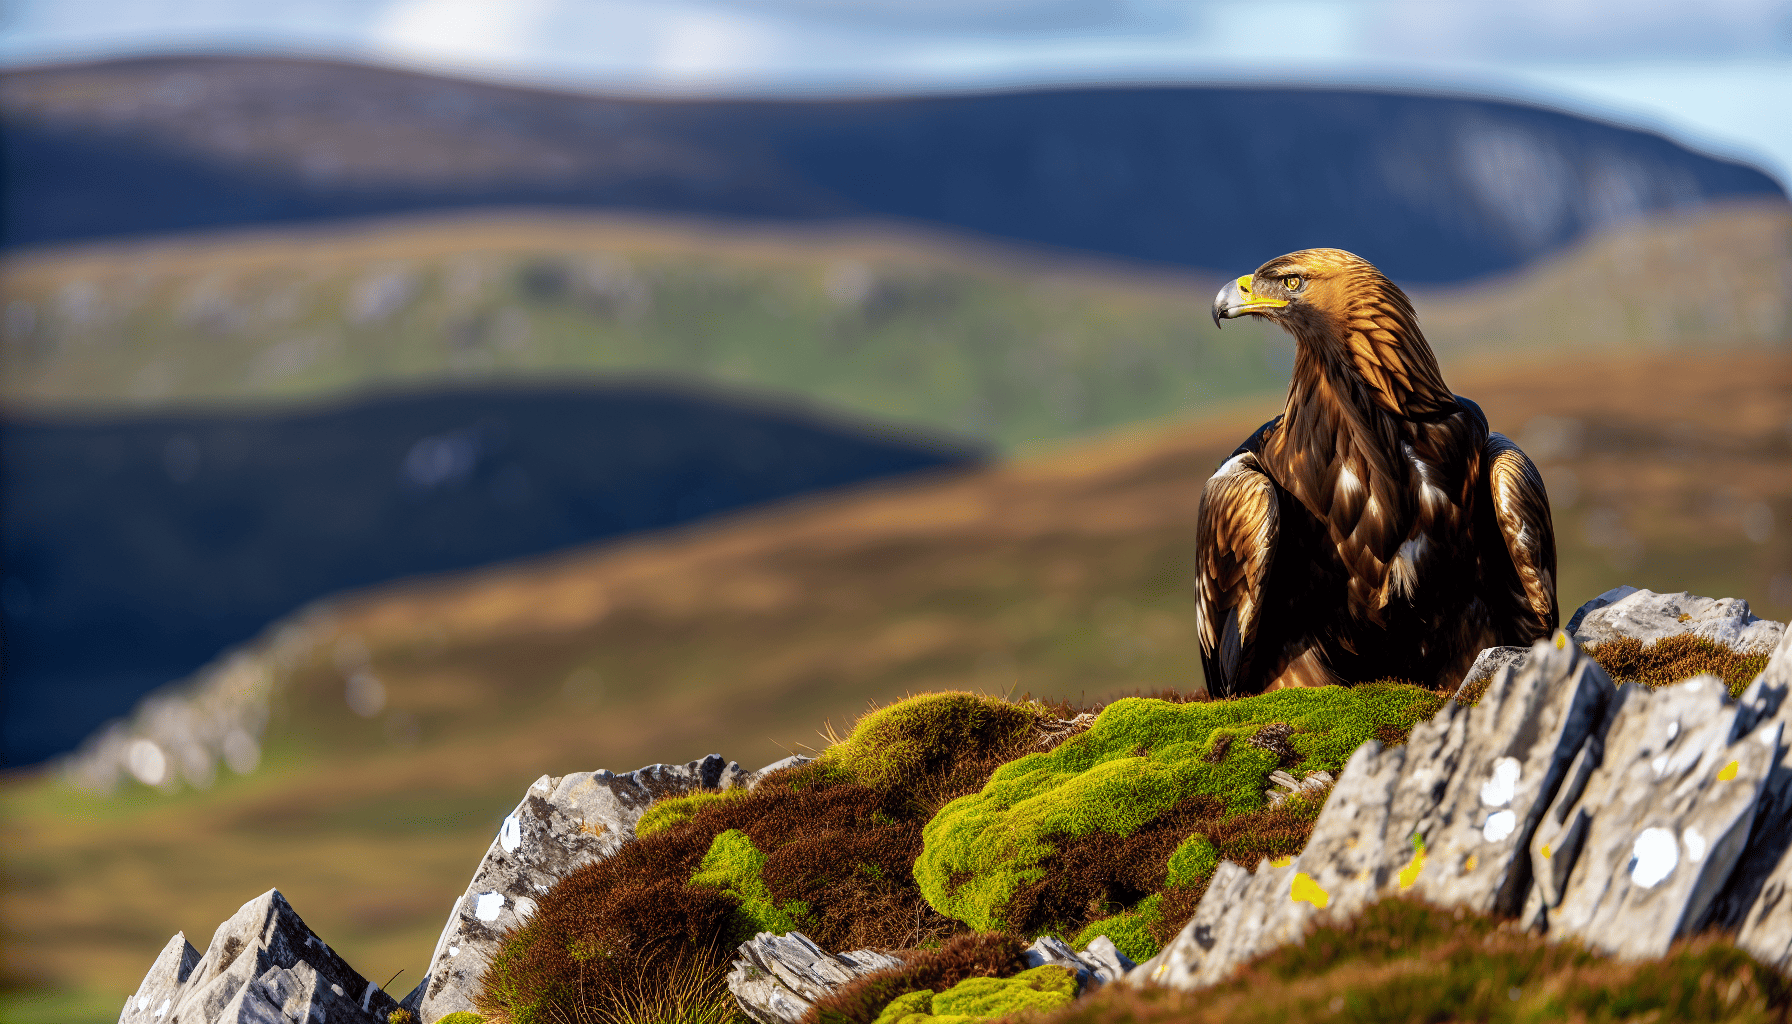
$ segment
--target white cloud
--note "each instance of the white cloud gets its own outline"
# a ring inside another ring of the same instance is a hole
[[[538,45],[539,30],[553,10],[553,0],[395,0],[371,27],[368,43],[375,52],[406,60],[510,68],[529,63]]]

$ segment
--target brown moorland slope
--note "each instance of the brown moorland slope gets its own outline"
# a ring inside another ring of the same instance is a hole
[[[290,668],[260,771],[201,793],[86,796],[44,777],[9,777],[0,788],[6,870],[0,913],[6,932],[6,1020],[110,1019],[168,934],[184,928],[197,942],[247,898],[276,885],[349,962],[376,980],[408,967],[393,990],[412,985],[451,903],[518,794],[539,774],[687,759],[715,751],[754,767],[817,739],[816,727],[910,692],[948,687],[1072,697],[1197,684],[1188,558],[1200,485],[1218,461],[1276,405],[1261,399],[1194,421],[1160,424],[1050,450],[988,470],[888,484],[733,517],[723,522],[513,565],[344,596],[298,616],[309,652]],[[1450,365],[1449,380],[1538,456],[1555,502],[1566,608],[1618,583],[1751,598],[1762,614],[1792,618],[1792,359],[1779,352],[1722,351]],[[363,651],[390,694],[386,712],[366,721],[346,707],[341,667]]]

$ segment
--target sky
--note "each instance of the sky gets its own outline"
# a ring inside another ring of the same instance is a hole
[[[1696,148],[1753,163],[1792,183],[1792,0],[1159,0],[322,0],[0,0],[0,66],[160,52],[281,52],[350,58],[564,88],[660,95],[826,96],[953,91],[1056,84],[1270,82],[1412,88],[1520,99],[1663,132]]]

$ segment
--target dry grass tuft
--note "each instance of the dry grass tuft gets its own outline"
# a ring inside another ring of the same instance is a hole
[[[1743,653],[1703,637],[1689,634],[1665,638],[1646,645],[1638,639],[1628,637],[1602,642],[1586,649],[1617,683],[1636,682],[1652,688],[1678,683],[1705,672],[1722,678],[1732,697],[1738,696],[1766,666],[1771,652]]]

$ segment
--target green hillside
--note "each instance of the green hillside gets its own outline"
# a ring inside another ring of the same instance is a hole
[[[1207,312],[1221,273],[1205,276],[1086,260],[880,226],[829,233],[559,215],[459,216],[133,243],[16,255],[4,262],[6,365],[0,393],[13,409],[85,410],[300,401],[371,387],[417,386],[498,376],[649,375],[798,397],[846,414],[987,438],[1009,449],[1284,388],[1293,346],[1279,331],[1237,322],[1218,332]],[[1740,207],[1632,227],[1594,240],[1511,279],[1417,297],[1423,322],[1439,352],[1629,345],[1786,344],[1789,334],[1785,279],[1792,264],[1792,213],[1782,204]]]

